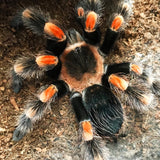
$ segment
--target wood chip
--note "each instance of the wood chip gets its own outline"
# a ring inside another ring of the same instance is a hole
[[[19,108],[16,102],[14,97],[10,97],[10,101],[13,106],[15,107],[16,111],[19,111]]]

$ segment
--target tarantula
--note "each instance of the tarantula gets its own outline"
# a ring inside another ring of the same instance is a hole
[[[70,100],[80,126],[82,138],[86,146],[85,154],[84,158],[93,159],[97,157],[105,159],[104,152],[103,154],[104,145],[101,149],[99,142],[96,138],[97,134],[100,137],[114,137],[120,130],[124,121],[124,112],[120,100],[137,109],[138,110],[146,110],[152,107],[153,92],[160,95],[160,86],[158,82],[150,81],[144,71],[138,65],[127,62],[116,64],[104,65],[104,57],[108,55],[125,24],[129,18],[132,12],[132,5],[131,1],[120,1],[118,6],[108,20],[108,24],[103,42],[101,44],[100,19],[103,11],[102,2],[99,0],[81,0],[76,8],[76,12],[77,20],[80,24],[83,30],[83,36],[73,28],[65,32],[61,29],[59,24],[48,15],[46,15],[40,10],[29,8],[24,9],[15,16],[11,24],[13,28],[18,28],[21,26],[25,26],[31,30],[36,34],[45,36],[47,40],[46,47],[46,51],[40,53],[36,56],[30,57],[22,57],[16,60],[11,72],[12,78],[12,87],[15,93],[18,93],[21,89],[23,84],[23,80],[33,78],[39,79],[46,75],[51,76],[53,84],[42,86],[38,92],[38,96],[26,104],[26,108],[24,112],[20,117],[16,128],[13,134],[13,141],[18,141],[23,138],[26,134],[32,130],[33,123],[42,117],[46,110],[55,99],[63,96],[70,91],[71,95]],[[120,98],[116,98],[119,94]]]

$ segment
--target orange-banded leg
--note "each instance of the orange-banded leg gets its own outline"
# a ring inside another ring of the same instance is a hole
[[[71,103],[75,112],[77,119],[80,125],[80,127],[82,131],[83,132],[79,134],[82,134],[82,139],[85,141],[89,141],[93,139],[93,128],[89,117],[83,105],[82,100],[81,94],[77,92],[76,92],[72,94],[71,99]]]
[[[101,35],[99,27],[100,18],[102,13],[101,11],[102,9],[102,5],[100,0],[82,0],[84,1],[80,1],[76,9],[77,15],[78,20],[79,20],[81,25],[82,25],[84,31],[84,35],[87,42],[94,45],[99,43],[101,39]]]
[[[98,85],[94,85],[85,89],[82,94],[82,98],[84,107],[86,110],[91,120],[96,131],[100,136],[104,137],[108,136],[113,137],[118,133],[122,125],[123,121],[123,110],[121,105],[119,101],[116,97],[111,91],[111,90],[104,86]]]
[[[153,99],[154,97],[148,84],[149,83],[144,83],[144,80],[141,78],[142,70],[138,65],[127,63],[120,63],[122,64],[117,64],[109,65],[107,69],[106,68],[106,73],[103,77],[102,80],[102,84],[108,86],[106,87],[110,87],[115,90],[118,95],[122,100],[123,101],[125,100],[127,104],[136,109],[144,111],[149,109],[153,107]],[[129,75],[133,72],[140,76],[138,78],[138,76],[135,78],[130,78]]]
[[[109,156],[107,155],[108,151],[104,143],[102,143],[102,139],[97,134],[95,138],[94,135],[95,131],[94,131],[92,123],[90,118],[84,107],[83,103],[82,96],[79,92],[74,92],[71,97],[71,103],[75,112],[77,119],[79,123],[80,129],[80,135],[82,138],[81,150],[82,154],[82,159],[92,160],[97,159],[104,159],[104,157]]]
[[[56,56],[50,55],[39,55],[36,57],[22,57],[18,59],[17,59],[11,72],[12,80],[12,87],[15,93],[18,93],[22,87],[23,79],[28,79],[33,78],[38,79],[43,77],[46,71],[52,70],[56,67],[58,63],[58,59]],[[57,72],[54,74],[58,74]]]
[[[68,87],[65,82],[61,81],[55,81],[55,83],[48,86],[43,86],[38,93],[38,96],[32,100],[31,100],[26,104],[26,108],[23,114],[21,115],[17,124],[17,126],[13,134],[13,141],[18,141],[21,139],[29,132],[33,129],[33,125],[36,121],[41,119],[48,107],[49,109],[51,102],[55,102],[55,98],[64,96],[68,91]]]
[[[121,4],[121,6],[117,6],[117,9],[114,14],[111,15],[109,19],[109,25],[108,23],[107,29],[106,31],[104,40],[100,48],[100,49],[105,55],[108,54],[113,47],[118,37],[120,32],[124,27],[124,25],[128,19],[131,13],[132,8],[131,4],[127,3],[123,3],[125,4]]]
[[[28,8],[24,9],[16,15],[13,19],[11,23],[11,26],[15,28],[18,28],[23,25],[31,30],[32,30],[32,32],[38,35],[45,35],[47,38],[47,50],[54,52],[54,54],[60,55],[65,48],[67,43],[66,36],[64,32],[58,24],[53,23],[53,20],[51,20],[50,16],[46,15],[40,10],[39,10],[32,8]]]

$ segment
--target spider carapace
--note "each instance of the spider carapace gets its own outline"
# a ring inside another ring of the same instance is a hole
[[[120,131],[125,120],[124,111],[120,102],[128,105],[140,111],[147,110],[153,107],[152,102],[154,98],[154,95],[160,96],[160,83],[150,78],[142,68],[136,64],[128,62],[119,63],[108,65],[104,65],[104,59],[110,52],[121,32],[124,28],[127,21],[132,13],[132,0],[124,0],[117,1],[116,6],[113,2],[113,13],[111,13],[107,21],[106,30],[104,35],[104,39],[101,39],[100,22],[104,10],[101,0],[81,0],[75,10],[77,21],[82,28],[83,33],[82,35],[74,29],[66,31],[63,30],[63,25],[60,25],[56,20],[52,20],[48,13],[46,16],[40,9],[26,8],[17,13],[10,25],[16,29],[24,26],[26,27],[36,34],[45,36],[47,40],[46,46],[46,50],[30,57],[21,57],[17,59],[11,71],[12,81],[12,87],[15,93],[19,93],[23,85],[24,80],[34,78],[39,79],[47,75],[51,77],[53,83],[41,87],[38,92],[37,97],[35,97],[26,104],[26,108],[20,117],[13,135],[13,140],[18,141],[23,138],[26,134],[32,130],[34,123],[42,117],[48,107],[58,98],[62,97],[67,93],[71,93],[70,101],[79,123],[83,145],[82,146],[83,150],[82,159],[90,160],[95,159],[109,159],[106,155],[107,151],[105,144],[101,143],[103,138],[110,137],[115,138]]]
[[[70,44],[64,51],[60,57],[61,63],[62,61],[62,66],[60,78],[66,82],[69,86],[71,90],[82,92],[84,89],[94,84],[101,84],[101,78],[104,72],[103,59],[101,55],[100,55],[98,51],[98,47],[87,44],[83,39],[79,33],[74,30],[71,30],[68,35],[71,35],[67,37],[69,38]]]

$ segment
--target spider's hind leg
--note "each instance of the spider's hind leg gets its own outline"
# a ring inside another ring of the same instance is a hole
[[[132,5],[131,0],[127,0],[127,2],[123,2],[123,4],[120,0],[120,3],[115,7],[116,9],[113,14],[111,14],[108,21],[107,28],[105,35],[104,40],[100,48],[100,49],[105,55],[109,54],[110,51],[114,45],[116,41],[119,36],[120,32],[124,27],[129,18],[132,13]]]
[[[76,10],[77,18],[81,25],[83,29],[84,33],[85,41],[86,39],[87,43],[94,45],[99,44],[101,39],[101,35],[99,26],[100,22],[100,18],[102,14],[102,4],[100,0],[81,0],[76,8]]]
[[[52,70],[55,71],[55,69],[58,63],[59,62],[57,57],[52,55],[45,54],[43,53],[42,55],[38,55],[37,57],[22,57],[18,59],[17,59],[11,72],[12,81],[11,84],[13,89],[15,93],[18,93],[21,89],[23,84],[23,80],[26,79],[30,79],[32,78],[39,79],[43,77],[46,71]],[[59,74],[57,68],[55,73],[53,73],[57,75]]]
[[[39,92],[37,98],[29,101],[26,105],[26,109],[22,115],[20,117],[16,128],[13,134],[13,141],[18,141],[23,138],[26,134],[32,130],[33,126],[33,125],[36,121],[41,119],[47,109],[48,108],[49,108],[51,103],[55,101],[55,98],[60,97],[61,97],[67,93],[68,91],[68,87],[65,82],[61,81],[55,81],[53,84],[46,86],[41,87]]]

